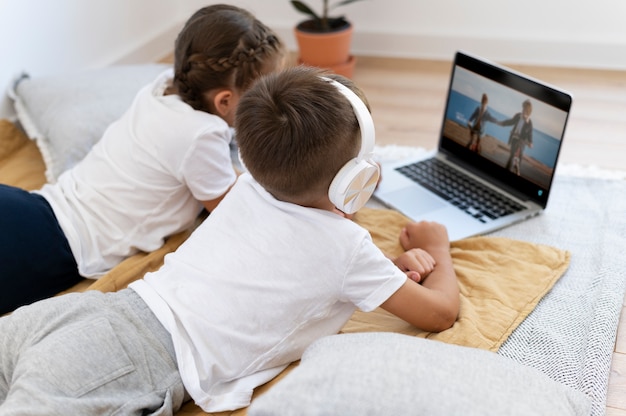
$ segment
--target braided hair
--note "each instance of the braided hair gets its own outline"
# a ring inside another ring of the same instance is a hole
[[[219,4],[205,7],[194,13],[188,20],[176,39],[174,58],[174,73],[173,88],[182,100],[197,110],[211,112],[211,106],[204,98],[204,93],[216,88],[236,88],[243,92],[260,76],[272,70],[282,62],[285,54],[284,46],[274,32],[245,10],[231,5]]]

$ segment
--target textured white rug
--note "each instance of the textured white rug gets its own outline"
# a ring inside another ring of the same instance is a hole
[[[572,255],[569,269],[526,319],[513,333],[500,349],[498,353],[521,363],[537,368],[555,380],[585,393],[592,401],[592,415],[605,415],[607,386],[618,324],[626,287],[626,187],[626,172],[604,170],[594,166],[562,165],[558,167],[548,206],[544,213],[532,219],[496,232],[495,235],[549,245],[570,251]],[[422,154],[428,150],[396,146],[384,146],[376,149],[379,161],[391,161]]]
[[[601,415],[605,413],[607,386],[618,324],[626,287],[626,258],[623,253],[626,248],[626,180],[578,176],[556,175],[547,210],[543,214],[523,223],[498,231],[496,235],[546,244],[569,250],[572,255],[569,269],[553,288],[539,303],[536,308],[501,347],[500,354],[541,370],[555,380],[582,391],[592,399],[592,415]],[[585,173],[577,169],[576,174]]]

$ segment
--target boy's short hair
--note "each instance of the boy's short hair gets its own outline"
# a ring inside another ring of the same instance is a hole
[[[265,189],[278,199],[305,205],[311,204],[327,193],[332,179],[343,166],[358,154],[361,142],[359,125],[352,106],[343,94],[324,77],[331,78],[345,85],[356,93],[368,105],[361,91],[348,78],[303,66],[298,66],[262,77],[240,100],[235,119],[235,126],[240,154],[248,171]]]

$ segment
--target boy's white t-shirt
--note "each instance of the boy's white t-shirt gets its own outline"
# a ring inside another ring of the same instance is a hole
[[[47,184],[38,192],[48,200],[68,241],[78,265],[80,274],[86,277],[99,277],[125,258],[139,251],[152,251],[163,245],[164,238],[189,227],[202,209],[201,201],[214,199],[222,195],[235,181],[236,175],[231,162],[229,145],[232,139],[232,131],[226,122],[218,116],[195,110],[176,95],[162,95],[174,74],[170,68],[138,93],[129,109],[121,118],[109,126],[101,139],[86,157],[73,168],[63,173],[55,184]]]
[[[299,359],[305,348],[315,339],[338,332],[357,308],[367,312],[373,310],[386,300],[406,282],[406,276],[374,245],[368,232],[353,222],[328,211],[304,207],[276,200],[245,173],[217,208],[176,252],[167,255],[161,269],[129,285],[140,295],[171,334],[175,348],[180,372],[187,391],[198,405],[208,412],[237,409],[249,405],[254,388],[273,378],[291,362]]]

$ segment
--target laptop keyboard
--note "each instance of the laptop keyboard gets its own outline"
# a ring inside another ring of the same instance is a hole
[[[525,208],[511,199],[499,194],[490,188],[482,184],[471,177],[455,169],[435,158],[433,158],[396,168],[399,172],[448,201],[458,208],[480,221],[485,222],[517,212]]]

